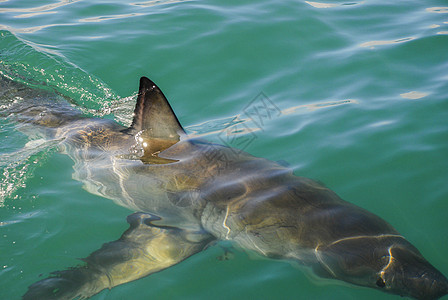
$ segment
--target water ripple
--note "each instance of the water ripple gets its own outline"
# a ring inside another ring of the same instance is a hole
[[[130,3],[130,5],[132,5],[144,7],[148,7],[162,5],[168,4],[186,2],[190,0],[152,0],[150,1],[140,2]]]
[[[410,91],[412,92],[403,93],[399,95],[403,98],[410,99],[419,99],[425,97],[429,95],[429,93],[420,92],[416,91]]]
[[[36,7],[28,8],[0,8],[0,13],[5,13],[3,12],[12,13],[32,13],[32,17],[40,14],[41,13],[45,13],[49,11],[49,10],[53,10],[70,4],[75,3],[82,0],[61,0],[60,2]]]
[[[36,0],[4,2],[0,0],[0,27],[12,32],[0,32],[0,72],[18,81],[50,89],[73,99],[73,104],[91,116],[113,114],[120,123],[130,124],[139,76],[151,76],[163,89],[183,124],[193,124],[187,130],[221,143],[219,134],[250,136],[238,114],[257,92],[265,91],[283,113],[256,134],[259,138],[251,145],[250,153],[275,160],[284,158],[302,175],[324,181],[348,200],[373,210],[390,221],[419,245],[431,261],[448,272],[445,256],[447,217],[442,213],[446,207],[448,162],[446,158],[447,140],[446,103],[448,72],[446,45],[448,7],[442,1],[408,2],[404,5],[391,1],[335,0],[284,1],[273,4],[269,0],[253,1],[210,2],[174,0],[87,1]],[[53,271],[54,257],[42,258],[42,251],[57,254],[71,251],[65,258],[84,256],[68,246],[71,240],[87,253],[108,240],[105,235],[116,236],[109,224],[121,224],[113,206],[88,194],[74,181],[72,190],[65,189],[70,184],[71,160],[61,167],[51,159],[39,170],[46,180],[26,180],[26,189],[20,189],[21,182],[11,176],[32,175],[35,159],[42,159],[42,152],[18,162],[21,153],[11,154],[26,143],[11,126],[3,128],[1,147],[7,161],[0,162],[0,191],[8,193],[15,183],[18,188],[4,203],[1,228],[10,231],[2,249],[7,268],[0,280],[8,289],[2,289],[3,298],[14,299],[43,272]],[[199,278],[188,282],[177,273],[162,272],[157,274],[173,282],[173,293],[190,292],[185,298],[205,299],[214,298],[206,291],[227,291],[236,269],[224,266],[212,284],[201,277],[199,264],[204,257],[200,255],[180,266]],[[244,256],[235,266],[247,271],[247,277],[236,277],[233,287],[245,286],[251,279],[255,282],[249,298],[259,289],[261,298],[274,298],[284,291],[263,283],[276,279],[279,284],[288,280],[293,286],[301,273],[269,268],[249,269]],[[377,299],[376,291],[330,287],[323,289],[302,279],[304,298]],[[144,284],[136,282],[130,289],[123,286],[128,298],[154,297],[154,289],[159,291],[155,298],[164,298],[167,289],[147,288],[154,280],[150,278]],[[40,217],[16,223],[18,214],[33,212],[36,205],[42,212]],[[77,240],[84,224],[90,224],[91,248],[86,235]],[[98,297],[124,298],[123,292],[118,289]],[[47,230],[60,233],[50,243]],[[190,291],[193,285],[198,287],[195,291],[204,293],[202,298]],[[11,203],[23,207],[21,212],[9,208]],[[8,170],[7,182],[2,181],[3,170]],[[39,201],[29,198],[30,193],[40,195]],[[60,261],[60,268],[70,266],[70,262]],[[5,144],[18,137],[13,148]],[[12,241],[27,242],[18,248]],[[294,289],[284,297],[293,298]]]
[[[26,34],[34,33],[43,29],[54,27],[63,26],[69,26],[74,24],[66,23],[64,24],[50,24],[37,26],[31,27],[21,28],[17,28],[10,26],[0,24],[0,30],[6,30],[14,33],[17,34],[23,33]]]
[[[363,4],[365,2],[363,1],[359,2],[355,2],[337,3],[330,3],[316,2],[306,1],[304,2],[316,8],[332,8],[342,6],[347,6]]]
[[[123,14],[117,15],[103,16],[91,17],[89,18],[79,19],[79,22],[100,22],[109,20],[113,20],[127,18],[144,15],[145,14],[139,13],[131,13],[129,14]]]
[[[407,42],[415,39],[415,37],[405,37],[407,38],[403,38],[392,40],[382,40],[365,42],[359,45],[361,47],[369,47],[374,48],[374,46],[389,45]]]
[[[426,8],[426,11],[433,13],[448,13],[448,7],[429,7],[431,8]]]

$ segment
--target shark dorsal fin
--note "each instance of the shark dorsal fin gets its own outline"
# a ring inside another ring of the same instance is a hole
[[[164,140],[179,141],[181,135],[185,135],[185,133],[170,105],[162,92],[155,83],[143,76],[140,80],[140,84],[136,106],[134,112],[134,118],[131,126],[128,130],[129,133],[135,134],[143,131],[143,135],[147,138],[163,139]]]
[[[160,153],[178,142],[182,136],[186,135],[176,116],[166,98],[156,84],[146,77],[140,78],[140,84],[136,106],[134,112],[134,118],[131,126],[123,132],[136,136],[137,142],[144,151],[143,155],[139,157],[142,162],[152,164],[165,164],[178,161],[169,158],[159,157]]]

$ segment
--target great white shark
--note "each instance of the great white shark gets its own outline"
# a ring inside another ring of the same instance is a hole
[[[448,294],[448,282],[445,276],[430,264],[415,247],[388,223],[376,215],[343,200],[331,190],[316,181],[294,175],[290,169],[269,160],[252,156],[248,153],[188,136],[182,127],[167,100],[155,83],[145,77],[141,78],[132,126],[126,128],[110,120],[86,117],[69,105],[47,100],[50,92],[21,87],[2,77],[3,99],[32,98],[34,101],[15,101],[3,106],[3,113],[29,125],[27,131],[33,134],[59,140],[63,151],[74,160],[74,178],[82,182],[88,191],[109,199],[135,212],[126,219],[130,226],[118,240],[107,243],[84,259],[82,265],[53,273],[49,277],[30,285],[23,299],[61,299],[88,298],[105,289],[129,282],[170,267],[201,251],[218,240],[231,240],[241,247],[271,258],[297,261],[313,270],[317,275],[416,299],[435,299]]]

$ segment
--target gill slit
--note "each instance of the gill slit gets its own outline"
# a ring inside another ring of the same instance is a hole
[[[227,206],[226,213],[225,217],[223,221],[223,227],[227,229],[227,231],[225,239],[227,240],[229,239],[229,235],[231,231],[229,227],[228,227],[226,223],[227,221],[227,219],[229,215],[230,208],[231,207]]]
[[[342,238],[335,241],[328,245],[330,246],[344,241],[357,239],[366,238],[382,238],[395,237],[405,239],[403,236],[395,234],[381,234],[379,235],[371,235],[373,236],[365,235],[360,236],[348,237]]]
[[[391,265],[393,262],[394,258],[391,251],[392,250],[392,246],[388,248],[389,255],[389,259],[388,264],[380,271],[380,275],[382,279],[386,271]]]
[[[336,278],[336,275],[330,267],[330,266],[325,263],[322,258],[319,252],[319,249],[320,245],[317,245],[315,249],[314,248],[315,255],[317,259],[325,268],[328,271]]]

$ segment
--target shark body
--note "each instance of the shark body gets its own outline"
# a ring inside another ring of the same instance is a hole
[[[291,170],[271,161],[223,146],[188,137],[162,92],[151,80],[144,77],[140,80],[140,87],[132,125],[126,128],[110,120],[86,118],[69,106],[33,104],[9,106],[8,111],[22,122],[30,124],[44,135],[60,140],[64,151],[74,159],[75,179],[83,182],[88,191],[109,199],[136,212],[128,217],[130,228],[117,240],[106,244],[86,258],[82,266],[54,273],[49,277],[32,284],[22,299],[69,299],[89,297],[105,289],[134,280],[162,270],[180,262],[218,240],[232,240],[240,246],[271,258],[293,260],[310,267],[318,275],[417,299],[436,299],[448,293],[448,280],[424,258],[419,251],[389,224],[376,215],[343,200],[328,188],[312,180],[294,175]]]

